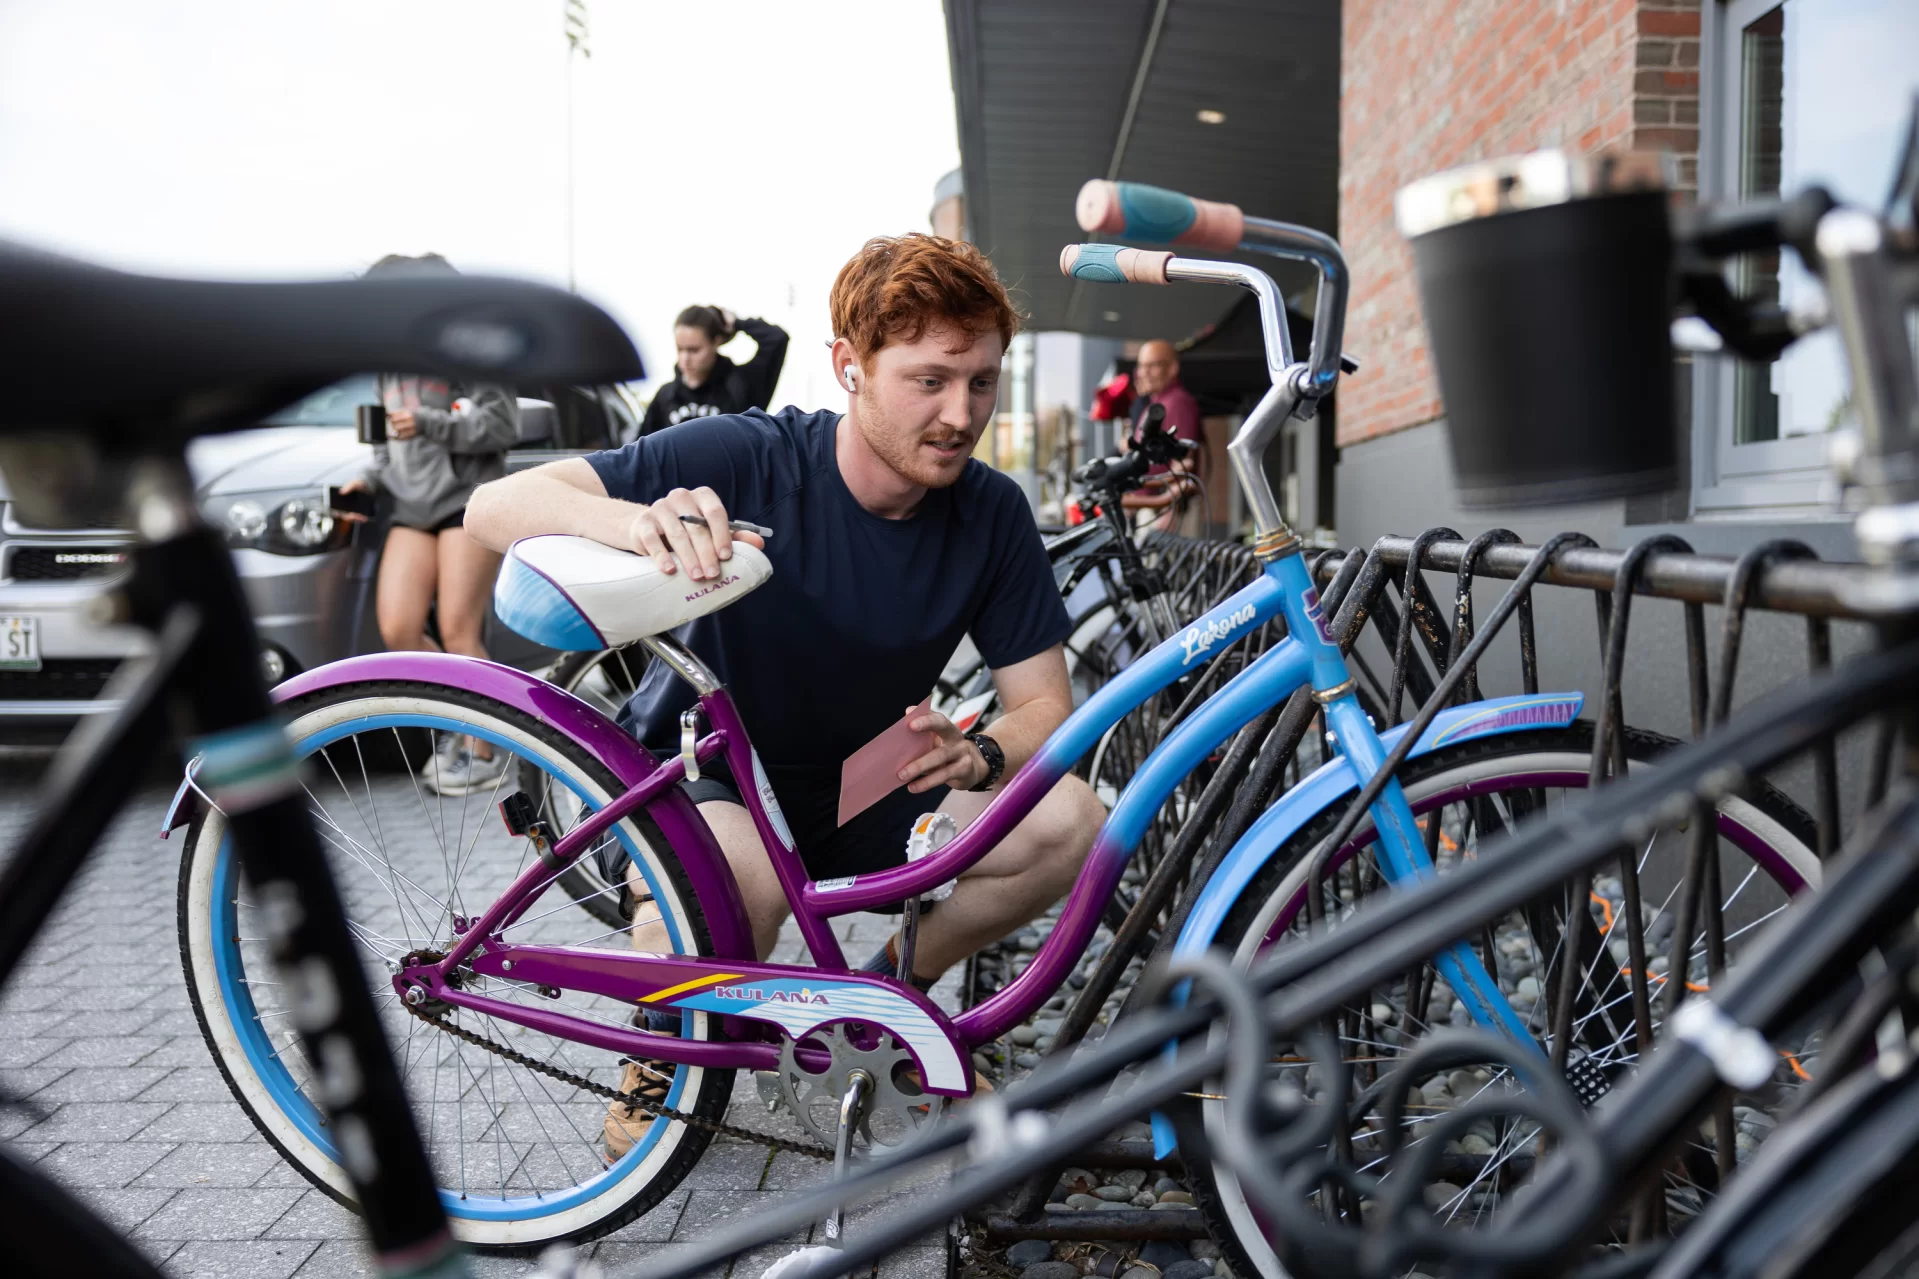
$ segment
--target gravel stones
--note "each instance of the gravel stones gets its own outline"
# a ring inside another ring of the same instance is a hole
[[[1096,1188],[1093,1194],[1103,1201],[1123,1203],[1131,1200],[1135,1192],[1132,1188],[1117,1184],[1106,1184]]]
[[[1052,1244],[1046,1240],[1030,1239],[1014,1243],[1006,1252],[1006,1260],[1010,1265],[1022,1268],[1052,1260]]]
[[[1156,1240],[1145,1243],[1139,1251],[1140,1262],[1153,1266],[1163,1273],[1174,1265],[1190,1261],[1190,1255],[1183,1245],[1167,1241]]]
[[[1099,1182],[1095,1174],[1085,1168],[1069,1167],[1061,1173],[1060,1183],[1065,1187],[1068,1194],[1091,1194]]]
[[[1191,1192],[1179,1189],[1173,1189],[1158,1194],[1157,1198],[1158,1204],[1168,1204],[1182,1206],[1191,1206],[1195,1203]]]
[[[1020,1279],[1080,1279],[1077,1267],[1071,1263],[1062,1261],[1048,1260],[1027,1265],[1020,1273]]]
[[[1070,1208],[1082,1210],[1097,1209],[1104,1201],[1092,1194],[1074,1193],[1067,1196],[1065,1203]]]
[[[1161,1279],[1207,1279],[1215,1273],[1213,1262],[1209,1260],[1187,1259],[1172,1264],[1161,1271]]]

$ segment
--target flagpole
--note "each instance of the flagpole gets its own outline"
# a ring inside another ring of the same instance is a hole
[[[576,239],[575,214],[574,64],[576,54],[590,58],[586,0],[563,0],[563,30],[567,43],[565,87],[566,105],[566,248],[568,289],[577,292],[575,243]]]
[[[569,40],[566,64],[566,229],[567,283],[569,291],[577,292],[575,261],[575,158],[574,133],[573,70],[574,59],[573,46]]]

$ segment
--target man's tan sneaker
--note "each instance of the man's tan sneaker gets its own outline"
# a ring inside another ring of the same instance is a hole
[[[635,1107],[610,1101],[603,1129],[604,1157],[609,1166],[624,1156],[644,1134],[654,1120],[653,1116]],[[623,1058],[620,1092],[635,1095],[657,1104],[664,1104],[672,1088],[676,1066],[669,1062]]]

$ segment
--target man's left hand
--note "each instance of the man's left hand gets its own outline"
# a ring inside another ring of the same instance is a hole
[[[934,733],[938,739],[935,749],[903,766],[898,775],[900,780],[907,783],[909,792],[919,794],[940,785],[947,785],[959,790],[966,790],[986,778],[988,767],[978,748],[943,714],[930,711],[910,720],[907,727],[913,731]],[[907,707],[909,716],[915,708]]]

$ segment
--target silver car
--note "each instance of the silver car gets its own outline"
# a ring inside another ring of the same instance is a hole
[[[202,512],[227,538],[260,635],[262,670],[271,682],[338,658],[382,648],[372,601],[384,520],[354,528],[328,515],[324,490],[363,473],[371,451],[355,439],[354,408],[375,401],[372,377],[367,375],[324,389],[252,429],[193,441],[188,458]],[[100,694],[116,667],[145,644],[143,632],[104,626],[94,620],[90,602],[125,563],[132,538],[124,528],[40,528],[20,523],[18,507],[0,479],[0,744],[36,744],[59,738],[78,718],[112,708]],[[632,437],[639,417],[623,388],[540,388],[545,398],[521,398],[521,442],[508,456],[515,470]],[[531,670],[545,664],[553,655],[492,624],[486,640],[493,657]]]

